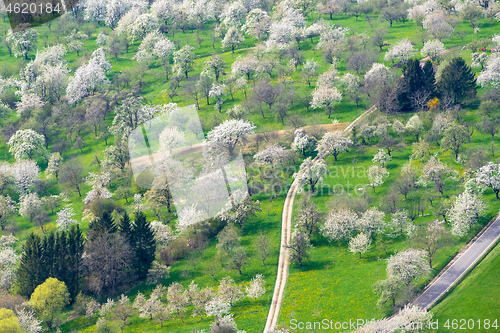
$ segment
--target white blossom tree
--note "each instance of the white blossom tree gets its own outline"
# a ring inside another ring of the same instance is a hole
[[[33,110],[40,109],[45,105],[45,103],[41,98],[41,97],[34,93],[27,93],[29,92],[25,93],[21,96],[21,101],[16,103],[17,115],[20,117],[27,115],[29,116],[29,112]]]
[[[359,233],[358,235],[353,238],[349,241],[349,251],[353,253],[359,253],[359,257],[361,260],[361,255],[369,250],[371,245],[371,239],[364,233]]]
[[[17,238],[12,235],[0,237],[0,287],[6,289],[10,288],[15,280],[16,274],[16,268],[19,261],[19,256],[13,248],[14,243],[17,242]]]
[[[331,64],[328,70],[320,74],[318,77],[316,86],[318,87],[322,86],[330,88],[334,88],[336,81],[338,77],[338,71],[336,67],[337,66],[336,61],[332,64]]]
[[[319,86],[313,91],[312,96],[311,106],[316,109],[316,108],[320,108],[325,107],[328,113],[328,119],[330,119],[334,104],[339,103],[342,99],[342,95],[339,90],[335,87]]]
[[[181,232],[185,230],[190,226],[195,223],[199,221],[202,215],[202,214],[201,210],[198,210],[196,204],[192,204],[194,205],[187,206],[182,209],[178,214],[179,219],[178,217],[177,229],[181,231]]]
[[[15,183],[16,191],[21,194],[25,194],[32,190],[33,186],[35,182],[39,177],[39,173],[40,169],[34,161],[30,160],[24,160],[15,162],[10,169],[12,175],[13,175]]]
[[[48,154],[45,148],[45,141],[44,137],[33,130],[29,129],[24,130],[19,130],[13,135],[12,135],[7,144],[10,146],[9,152],[15,155],[16,160],[31,159],[43,158],[46,159],[48,158]]]
[[[15,200],[14,202],[8,194],[6,195],[0,195],[0,230],[4,230],[6,226],[7,226],[9,221],[9,217],[16,211]],[[0,248],[2,245],[2,238],[0,238]]]
[[[127,29],[128,38],[131,41],[139,40],[145,37],[149,33],[155,31],[159,28],[158,20],[155,16],[148,13],[139,15],[136,19],[135,22],[129,25]]]
[[[444,185],[445,177],[453,176],[454,173],[452,169],[448,168],[444,163],[440,161],[436,155],[432,155],[429,160],[424,166],[420,177],[418,183],[425,186],[430,182],[433,182],[436,189],[444,196]]]
[[[426,16],[422,22],[424,28],[436,39],[441,40],[444,38],[450,38],[454,31],[453,25],[450,25],[447,15],[443,10],[438,10],[440,11],[435,11],[430,13]]]
[[[245,75],[249,81],[253,73],[255,73],[257,65],[258,67],[259,60],[253,55],[251,54],[243,58],[240,56],[235,60],[231,66],[232,72],[232,74],[237,75]]]
[[[339,79],[339,83],[341,87],[343,87],[345,93],[352,101],[356,103],[356,106],[359,106],[359,102],[361,101],[361,81],[359,76],[350,73],[346,73]]]
[[[353,211],[349,209],[341,208],[341,209],[331,212],[328,216],[324,224],[321,228],[322,235],[326,237],[329,241],[340,240],[345,241],[351,238],[353,234],[357,227],[358,215]]]
[[[332,25],[327,24],[324,29],[321,30],[320,34],[320,38],[317,45],[317,49],[320,50],[328,46],[328,45],[337,44],[343,41],[346,37],[346,35],[350,28],[337,27]]]
[[[418,278],[427,276],[429,274],[430,270],[427,260],[427,254],[423,251],[410,248],[393,255],[388,259],[387,272],[388,277],[393,277],[401,281],[404,285],[408,287],[412,281]]]
[[[207,316],[210,317],[222,318],[224,315],[228,314],[231,308],[231,306],[229,302],[224,300],[220,297],[216,297],[206,303],[205,307],[205,311]]]
[[[385,61],[392,61],[393,65],[396,58],[397,59],[404,64],[415,55],[417,51],[415,50],[413,45],[409,39],[404,39],[392,46],[391,46],[385,55],[384,58]]]
[[[423,131],[423,123],[420,119],[420,117],[416,114],[410,118],[405,126],[405,131],[416,136],[416,141],[418,141],[420,133]]]
[[[408,213],[406,210],[399,210],[392,214],[390,223],[390,227],[394,230],[388,235],[391,237],[396,237],[403,236],[405,232],[411,234],[413,225]]]
[[[161,245],[161,246],[165,246],[177,238],[177,234],[173,231],[171,227],[159,221],[153,221],[150,223],[151,229],[152,229],[154,233],[154,237],[157,243]]]
[[[217,295],[224,301],[228,301],[230,306],[233,306],[234,302],[238,301],[244,297],[244,294],[239,286],[235,284],[234,279],[228,276],[226,276],[220,281],[219,286],[217,291]]]
[[[318,143],[317,150],[320,156],[325,157],[330,154],[334,156],[335,161],[337,161],[337,156],[341,153],[346,151],[353,143],[349,137],[345,135],[343,131],[336,131],[332,132],[326,132]]]
[[[415,328],[418,327],[426,328],[431,327],[430,325],[433,315],[433,314],[422,308],[416,305],[406,304],[394,317],[394,323],[395,327],[398,327],[398,331],[405,332],[415,332]]]
[[[328,170],[324,160],[313,161],[311,157],[307,157],[302,163],[298,172],[293,175],[295,179],[301,187],[309,186],[312,193],[314,193],[317,185],[323,184],[323,179]]]
[[[171,154],[172,150],[181,146],[185,141],[185,137],[183,133],[176,127],[172,126],[166,126],[162,131],[159,136],[160,151],[164,154]]]
[[[389,173],[386,168],[378,165],[374,165],[369,168],[368,173],[369,186],[371,186],[375,192],[375,188],[383,184],[385,180],[389,175]]]
[[[488,61],[489,57],[485,52],[482,52],[478,53],[474,52],[471,54],[472,58],[471,67],[480,68],[483,70]]]
[[[377,153],[378,154],[375,154],[372,160],[373,163],[379,164],[384,167],[387,162],[392,160],[392,157],[389,155],[387,153],[384,149],[379,149]]]
[[[170,276],[170,271],[171,267],[169,267],[164,264],[154,260],[148,272],[147,279],[147,283],[152,284],[159,284],[164,279],[168,279]]]
[[[246,290],[247,297],[254,299],[256,301],[265,294],[265,285],[264,276],[261,274],[257,274],[251,281],[249,285],[245,287],[245,292]]]
[[[500,47],[500,34],[498,34],[492,37],[492,42],[496,44],[496,47]],[[499,17],[500,19],[500,16]]]
[[[225,7],[223,12],[221,13],[220,18],[222,18],[222,23],[228,27],[233,27],[237,28],[241,26],[245,20],[247,14],[247,10],[241,1],[233,1],[235,2],[228,3]]]
[[[308,59],[304,64],[301,73],[302,77],[303,76],[307,83],[310,88],[311,85],[311,78],[317,76],[318,71],[320,67],[319,63],[314,60],[315,59]]]
[[[314,247],[312,245],[310,242],[309,232],[300,226],[296,225],[293,232],[292,232],[290,244],[287,246],[289,250],[288,254],[290,259],[294,261],[298,261],[300,267],[302,266],[304,259],[308,258],[310,250]]]
[[[100,86],[109,84],[109,81],[105,75],[107,71],[111,68],[111,64],[105,59],[105,55],[103,49],[99,48],[93,52],[91,58],[88,63],[82,65],[75,71],[75,75],[71,78],[66,90],[68,99],[68,103],[73,104],[79,101],[91,93],[94,94]]]
[[[388,67],[380,63],[373,63],[371,68],[365,73],[363,83],[368,92],[372,91],[377,88],[383,86],[387,85],[390,79],[392,79],[392,75]]]
[[[316,142],[315,142],[314,138],[310,137],[306,134],[305,130],[301,129],[297,129],[294,133],[294,141],[292,142],[291,149],[304,155],[306,151],[311,150],[314,148]]]
[[[365,234],[370,238],[374,233],[378,233],[384,230],[386,225],[383,219],[384,219],[385,214],[377,209],[376,207],[372,207],[364,212],[361,216],[358,221],[357,229]]]
[[[434,40],[429,40],[425,42],[422,49],[420,53],[425,56],[427,56],[433,61],[437,59],[443,54],[444,54],[446,50],[444,45],[440,40],[436,39]]]
[[[173,103],[165,105],[161,107],[156,106],[142,105],[142,98],[128,97],[120,105],[115,108],[115,116],[113,120],[113,124],[110,131],[115,134],[121,134],[128,136],[132,130],[152,119],[154,116],[164,114],[173,108],[177,108],[177,105]]]
[[[112,197],[111,192],[104,186],[107,186],[111,180],[109,172],[105,172],[100,174],[90,172],[86,179],[86,183],[93,188],[87,193],[87,195],[83,201],[87,204],[92,201],[99,198],[108,199]]]
[[[491,55],[488,59],[485,67],[477,78],[477,82],[483,87],[487,87],[490,86],[496,89],[500,89],[500,55],[497,53]]]
[[[269,30],[269,36],[266,42],[267,49],[271,50],[276,47],[279,50],[285,50],[290,48],[291,43],[295,41],[295,37],[301,34],[302,30],[299,26],[295,26],[295,25],[287,20],[281,20],[283,21],[275,22],[271,23]]]
[[[207,138],[210,144],[224,149],[228,152],[230,157],[234,156],[234,150],[237,144],[242,142],[248,135],[253,133],[256,127],[253,123],[245,120],[230,119],[225,121],[213,129],[207,134]]]
[[[223,84],[216,84],[216,83],[212,85],[212,87],[209,92],[209,97],[212,97],[216,99],[216,103],[214,106],[215,110],[217,110],[220,114],[222,109],[222,104],[223,104],[225,100],[224,99],[226,86]]]
[[[245,23],[241,28],[245,33],[254,37],[260,40],[266,34],[270,26],[270,19],[269,14],[265,11],[259,8],[255,8],[250,11],[246,17]]]
[[[477,222],[479,218],[485,210],[485,204],[479,195],[467,189],[457,197],[452,207],[447,211],[448,219],[452,226],[452,234],[462,237],[467,234],[467,232],[471,230],[473,225]]]
[[[100,303],[92,299],[91,301],[87,303],[86,308],[86,312],[85,316],[88,318],[90,318],[95,317],[98,313],[101,307]]]
[[[21,196],[19,204],[19,214],[24,217],[26,216],[30,218],[32,221],[36,214],[37,214],[41,211],[42,207],[42,201],[38,195],[37,193],[31,193]]]
[[[276,144],[271,144],[254,155],[254,158],[258,163],[270,165],[274,167],[283,163],[287,158],[287,153],[286,149]]]
[[[22,29],[18,31],[14,32],[9,29],[6,39],[8,43],[12,45],[13,52],[15,57],[23,56],[25,60],[28,60],[28,55],[31,51],[36,50],[37,46],[37,42],[39,35],[35,29],[30,28],[28,29]]]
[[[193,66],[194,58],[193,47],[189,45],[186,45],[179,50],[174,52],[173,53],[174,69],[173,67],[174,72],[180,75],[184,74],[187,79],[188,77],[188,73],[192,70]]]
[[[76,214],[75,213],[72,207],[66,207],[57,213],[57,216],[56,225],[59,229],[64,230],[68,230],[71,225],[79,223],[72,217]]]
[[[19,323],[26,333],[39,333],[43,332],[42,321],[37,319],[34,311],[28,310],[27,310],[23,308],[18,311],[17,312],[17,318]]]
[[[244,36],[241,34],[240,30],[234,27],[230,27],[226,33],[223,40],[222,41],[222,45],[224,49],[231,49],[232,53],[233,55],[235,50],[244,40]]]
[[[497,200],[499,199],[500,185],[500,164],[496,164],[492,162],[488,162],[486,165],[477,170],[476,175],[476,181],[479,183],[491,188],[494,192]]]
[[[61,153],[55,152],[57,153],[52,153],[49,159],[48,165],[46,171],[49,175],[50,177],[55,176],[58,180],[59,170],[62,162],[62,158],[60,154]]]

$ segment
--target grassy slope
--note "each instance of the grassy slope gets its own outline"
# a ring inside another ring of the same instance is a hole
[[[313,240],[315,248],[312,254],[312,260],[299,270],[293,266],[282,315],[286,316],[292,311],[306,315],[310,314],[312,308],[323,308],[322,314],[335,313],[341,318],[347,315],[355,316],[380,317],[386,310],[374,310],[375,297],[371,291],[371,283],[384,277],[384,263],[377,260],[382,252],[369,252],[361,261],[367,265],[360,266],[356,257],[346,252],[345,246],[335,247],[319,238]],[[207,29],[199,32],[203,41],[198,46],[195,34],[190,32],[183,34],[179,32],[169,38],[176,40],[182,45],[189,41],[198,56],[194,71],[189,74],[191,80],[198,74],[205,59],[213,53],[220,53],[230,66],[237,56],[247,54],[255,44],[255,40],[247,39],[233,55],[220,49],[220,40],[213,51]],[[251,305],[245,301],[238,303],[234,309],[237,323],[248,332],[258,332],[264,323],[272,292],[270,291],[263,300]],[[270,204],[263,198],[263,207],[270,215],[260,214],[244,233],[244,242],[247,246],[255,240],[255,235],[265,221],[275,242],[276,253],[278,249],[282,198]],[[165,93],[169,85],[161,77],[162,69],[154,64],[147,76],[144,97],[154,103],[170,102]],[[94,153],[100,154],[105,148],[104,143],[93,139],[93,134],[89,132],[83,138],[87,144],[82,154],[74,147],[64,157],[75,155],[80,158],[87,172],[96,171],[98,167],[90,165]],[[418,34],[420,30],[411,22],[393,24],[393,28],[388,29],[388,42],[393,43],[404,37],[410,38],[420,49],[422,42]],[[368,106],[363,102],[358,109],[348,101],[342,101],[332,116],[342,122],[352,121]],[[333,24],[350,27],[352,33],[366,32],[370,36],[373,31],[362,16],[356,21],[354,17],[334,16]],[[5,48],[0,47],[0,67],[6,77],[9,72],[16,74],[25,61],[9,57]],[[212,259],[215,252],[213,243],[191,276],[201,286],[215,283],[203,273],[204,264]],[[283,125],[267,112],[265,120],[257,113],[248,116],[258,127],[258,131],[282,129]],[[299,115],[309,124],[313,122],[325,123],[329,122],[322,110],[318,110],[307,113],[304,108],[296,106],[289,113]],[[128,53],[117,60],[111,59],[114,74],[136,65],[132,59],[138,46],[134,44]],[[319,52],[308,39],[301,44],[306,59],[313,58],[322,65],[321,71],[328,69]],[[180,262],[173,267],[172,276],[165,284],[180,279],[186,287],[192,278],[180,278],[180,271],[190,270],[188,262]],[[254,275],[263,271],[258,261],[252,260],[251,266],[244,270],[244,276],[240,279],[235,272],[231,274],[238,282],[247,281]],[[143,319],[134,318],[126,331],[155,331],[155,326]],[[277,254],[267,262],[264,273],[269,289],[274,285]],[[456,36],[445,42],[448,48],[466,43],[476,38],[467,24],[461,24],[456,28],[470,31],[463,42]],[[25,218],[17,217],[16,222],[20,230],[18,235],[21,240],[36,228]],[[207,327],[208,321],[197,324],[197,319],[192,319],[184,326],[172,321],[167,331],[171,331],[178,325],[184,327],[178,332],[189,332],[191,328]],[[218,116],[212,105],[207,106],[202,99],[200,117],[207,119]],[[77,319],[63,326],[63,331],[83,328],[90,324],[84,319]],[[70,198],[79,220],[82,216],[84,205],[73,193]],[[498,28],[485,23],[479,35],[480,39],[490,37]],[[308,88],[296,72],[293,77],[299,92],[311,92],[314,87]],[[0,160],[13,162],[4,143],[0,140]],[[182,106],[194,103],[190,98],[181,92],[174,100]],[[223,110],[243,100],[243,94],[237,93],[233,102],[228,95]],[[95,47],[95,33],[86,43],[87,57]],[[80,62],[75,54],[68,54],[67,59],[74,70]],[[316,199],[324,210],[329,197],[325,196]],[[387,26],[387,22],[374,20],[374,27]],[[341,72],[346,70],[345,58],[338,64]],[[437,261],[439,267],[450,258],[450,254]],[[404,244],[396,243],[389,252],[398,250]],[[48,31],[46,26],[37,28],[42,35]],[[151,290],[151,286],[138,286],[141,291]],[[53,227],[56,216],[53,214],[48,228]],[[349,304],[357,304],[355,313]],[[56,43],[55,38],[49,37],[49,43]],[[313,294],[309,286],[318,287]],[[306,293],[310,297],[308,301],[302,298]],[[383,193],[387,187],[383,186],[378,192]],[[60,191],[56,184],[51,190]],[[377,56],[382,62],[383,52]],[[84,221],[83,226],[85,231],[88,220]],[[38,46],[44,46],[41,37]],[[218,279],[227,274],[220,272]],[[364,158],[367,166],[370,158]],[[113,119],[109,114],[108,124]],[[135,289],[128,294],[135,295]],[[4,31],[8,25],[2,24]],[[468,56],[471,52],[461,52]],[[333,295],[343,295],[336,299]],[[89,189],[84,186],[84,193]],[[312,296],[321,295],[318,299]],[[339,307],[340,299],[344,300]]]
[[[391,255],[410,246],[406,240],[399,238],[385,245],[378,236],[372,244],[371,250],[359,259],[357,255],[350,253],[346,243],[328,243],[326,239],[320,236],[315,236],[311,239],[314,246],[309,260],[301,268],[297,264],[292,265],[283,305],[280,316],[280,324],[287,326],[292,318],[301,321],[312,321],[327,318],[333,320],[348,320],[380,318],[389,315],[391,310],[389,306],[378,308],[376,304],[378,296],[373,293],[372,285],[377,281],[385,278],[386,259]],[[324,179],[328,186],[339,194],[342,188],[356,196],[353,191],[368,182],[366,172],[372,164],[371,159],[378,150],[374,146],[363,152],[359,149],[353,149],[347,154],[339,155],[339,161],[334,162],[332,157],[325,159],[332,175]],[[488,207],[488,212],[473,229],[469,234],[461,239],[455,238],[453,243],[437,252],[433,262],[434,268],[430,277],[419,282],[421,287],[440,271],[454,256],[466,242],[490,220],[496,216],[500,206],[492,191],[488,190],[485,197]],[[367,188],[366,196],[372,200],[368,207],[378,207],[384,194],[389,190],[391,184],[396,181],[402,166],[407,162],[412,149],[408,145],[405,149],[393,153],[393,160],[386,165],[390,175],[386,182],[373,193],[372,188]],[[325,194],[320,194],[313,199],[323,212],[328,212],[331,208],[330,203],[333,199],[325,189]],[[466,149],[480,149],[484,144],[489,142],[488,137],[476,130],[471,143],[466,145]],[[432,152],[439,152],[442,160],[461,173],[465,170],[454,162],[454,157],[449,152],[443,153],[435,147]],[[415,225],[426,224],[434,220],[431,209],[426,209],[425,216],[415,219]],[[449,182],[444,195],[448,197],[460,193],[456,189],[455,182]],[[354,156],[358,160],[353,177],[352,169]],[[409,143],[414,139],[407,137],[405,142]],[[473,111],[467,117],[475,118]]]
[[[497,245],[473,270],[457,287],[448,294],[444,300],[437,305],[431,310],[435,315],[434,320],[439,320],[439,329],[435,332],[455,332],[458,330],[449,329],[444,327],[447,320],[458,319],[461,326],[460,318],[467,320],[472,319],[475,321],[473,332],[491,332],[495,328],[484,329],[483,324],[485,319],[489,319],[492,323],[495,319],[500,326],[500,308],[497,301],[500,297],[500,280],[497,278],[500,274],[500,246]],[[481,329],[479,329],[478,320],[481,320]]]

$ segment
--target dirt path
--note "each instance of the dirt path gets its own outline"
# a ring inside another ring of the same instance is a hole
[[[296,181],[294,181],[289,190],[284,204],[282,218],[282,225],[281,242],[277,276],[272,300],[265,327],[263,333],[270,333],[276,329],[277,324],[284,295],[288,274],[289,261],[288,258],[288,249],[287,247],[291,239],[293,204],[299,187]],[[344,132],[347,133],[351,132],[354,126],[377,109],[373,106],[367,110],[346,127],[344,128]],[[313,161],[318,161],[322,156],[317,156]]]
[[[179,148],[174,150],[172,154],[176,156],[183,156],[191,154],[199,153],[203,152],[204,147],[204,143],[200,142],[191,146],[187,146]],[[144,155],[133,159],[129,162],[137,167],[149,164],[152,160],[155,161],[161,160],[161,153],[156,153],[149,155]],[[338,124],[321,124],[316,126],[322,130],[327,131],[331,131],[343,129],[348,123],[340,123]],[[289,129],[287,130],[280,130],[269,132],[268,133],[272,135],[281,136],[285,135]],[[255,134],[250,134],[247,138],[249,142],[254,142],[260,133]],[[309,130],[315,126],[303,126],[305,127],[300,127],[300,129]]]

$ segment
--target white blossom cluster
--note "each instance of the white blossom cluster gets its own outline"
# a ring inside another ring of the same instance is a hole
[[[447,212],[448,218],[452,226],[451,233],[460,237],[466,235],[471,230],[473,225],[477,222],[479,218],[485,210],[486,206],[480,195],[466,189],[466,190],[459,195],[452,206]]]
[[[87,64],[84,64],[77,69],[74,76],[70,80],[66,90],[68,101],[69,104],[73,104],[88,96],[90,91],[95,91],[101,85],[106,85],[110,83],[105,74],[111,68],[111,64],[105,59],[104,49],[100,48],[93,52],[91,58]]]
[[[483,87],[487,87],[490,86],[496,89],[500,88],[500,53],[496,53],[489,56],[485,66],[483,70],[477,78],[477,82]]]
[[[34,311],[28,310],[24,308],[17,311],[17,318],[20,325],[24,330],[24,332],[29,333],[40,333],[44,330],[41,324],[42,322],[43,321],[37,319]]]
[[[385,61],[392,61],[394,64],[394,60],[398,59],[401,63],[405,63],[415,55],[417,51],[415,50],[413,45],[409,39],[404,39],[392,46],[391,46],[385,55],[384,58]]]
[[[258,274],[253,278],[252,279],[249,285],[245,287],[245,290],[248,297],[256,300],[261,297],[265,294],[265,286],[264,277],[262,274]]]
[[[76,214],[75,213],[72,207],[66,207],[57,213],[57,215],[56,226],[62,230],[68,230],[71,225],[79,223],[72,217]]]
[[[45,148],[45,140],[43,136],[31,129],[27,129],[23,130],[19,130],[13,135],[12,135],[7,144],[9,145],[9,152],[13,153],[16,159],[16,160],[33,159],[40,158],[48,158],[48,154]]]
[[[167,225],[159,221],[153,221],[149,224],[151,225],[151,229],[153,230],[155,239],[157,243],[163,245],[161,246],[165,246],[177,238],[177,236],[175,232]]]
[[[19,256],[18,255],[13,248],[14,243],[17,242],[17,238],[15,238],[12,234],[8,236],[4,235],[0,237],[0,288],[9,288],[15,280],[15,272],[16,266],[19,260]]]
[[[348,150],[349,147],[353,145],[352,140],[341,131],[335,131],[331,132],[326,132],[318,143],[316,150],[318,151],[319,155],[324,157],[329,154],[333,155],[336,159],[339,154]]]
[[[88,192],[84,200],[84,203],[87,204],[92,201],[98,198],[107,199],[112,197],[111,193],[105,186],[109,185],[110,179],[110,173],[106,172],[99,174],[94,173],[90,172],[86,179],[86,183],[92,187],[91,191]]]
[[[276,144],[272,144],[267,147],[263,149],[254,155],[254,159],[261,164],[265,164],[275,166],[282,164],[287,158],[287,153],[286,149]]]
[[[388,260],[387,269],[387,273],[388,277],[392,277],[397,279],[404,283],[407,287],[414,279],[425,276],[430,273],[430,269],[427,258],[427,254],[423,251],[410,248],[391,256]]]

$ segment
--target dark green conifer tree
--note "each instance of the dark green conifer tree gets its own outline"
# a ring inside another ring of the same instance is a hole
[[[16,282],[19,288],[19,294],[26,296],[30,296],[38,285],[44,282],[47,277],[46,271],[44,270],[43,257],[43,245],[40,237],[32,233],[28,238],[24,247],[24,251],[20,260],[20,265],[17,271],[17,280]]]
[[[85,241],[84,236],[80,229],[78,225],[72,227],[68,233],[67,241],[68,251],[67,263],[66,265],[68,273],[67,281],[65,281],[72,300],[74,300],[78,294],[80,290],[80,272],[82,268],[82,264],[84,247]]]
[[[436,85],[435,72],[431,61],[427,61],[423,67],[423,85],[425,90],[430,92],[431,93],[431,97],[434,97],[436,93]]]
[[[61,231],[63,232],[58,233],[55,246],[55,251],[57,258],[54,263],[55,269],[55,273],[54,277],[61,281],[66,282],[68,278],[67,265],[68,256],[67,235],[66,231]]]
[[[401,110],[405,111],[409,111],[413,109],[412,100],[412,96],[419,91],[422,91],[424,86],[424,74],[419,61],[414,59],[410,59],[405,65],[403,73],[403,77],[398,80],[398,84],[397,86],[398,90],[397,99]]]
[[[463,58],[458,57],[451,60],[449,64],[443,69],[438,85],[439,91],[442,96],[449,94],[453,97],[455,103],[462,101],[465,96],[473,98],[476,94],[476,81],[475,76],[470,67],[468,66]]]
[[[89,227],[93,232],[97,234],[101,234],[105,232],[111,233],[115,233],[117,230],[116,226],[111,215],[106,212],[104,212],[101,217],[99,217],[90,223]]]
[[[125,212],[123,216],[120,221],[120,224],[119,229],[122,236],[128,241],[131,246],[133,246],[133,238],[132,223],[131,223],[129,215]]]
[[[154,237],[154,233],[149,222],[146,220],[146,216],[141,212],[136,212],[134,224],[132,228],[133,238],[133,247],[136,257],[134,263],[135,268],[139,279],[144,279],[147,277],[148,271],[155,257],[155,252],[156,246]]]
[[[52,232],[44,237],[43,242],[43,263],[45,272],[47,273],[47,277],[56,277],[56,269],[55,269],[57,261],[57,256],[55,247],[56,239],[56,235]]]

